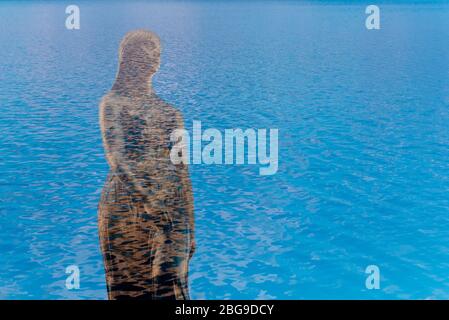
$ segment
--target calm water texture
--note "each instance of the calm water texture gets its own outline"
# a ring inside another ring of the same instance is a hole
[[[381,31],[368,31],[365,27],[365,4],[288,2],[142,2],[77,2],[81,10],[81,31],[65,30],[65,2],[0,2],[0,298],[73,298],[104,299],[106,291],[97,230],[97,205],[107,171],[98,123],[98,101],[110,89],[115,76],[119,41],[128,30],[147,27],[160,35],[163,45],[162,66],[154,80],[156,92],[183,112],[189,129],[193,120],[201,120],[204,128],[279,128],[279,172],[272,176],[259,176],[257,166],[195,165],[190,167],[195,199],[197,251],[191,265],[191,294],[193,298],[376,298],[449,298],[449,4],[381,4]],[[366,290],[364,269],[372,263],[381,269],[381,290]],[[81,289],[69,291],[65,286],[65,267],[78,264],[81,272]]]

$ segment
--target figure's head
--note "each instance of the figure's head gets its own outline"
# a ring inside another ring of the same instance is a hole
[[[143,30],[135,30],[137,31],[132,31],[126,34],[120,45],[119,54],[119,67],[121,72],[126,72],[129,76],[140,79],[150,77],[159,69],[160,61],[160,50],[161,50],[159,37],[155,34],[149,31]]]

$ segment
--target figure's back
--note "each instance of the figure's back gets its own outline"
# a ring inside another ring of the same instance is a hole
[[[193,203],[191,187],[187,167],[183,164],[173,164],[170,160],[170,134],[176,129],[183,128],[183,121],[179,112],[156,96],[152,90],[145,92],[146,87],[125,75],[124,78],[129,80],[117,79],[112,91],[104,97],[100,106],[100,121],[107,160],[112,170],[105,185],[99,207],[99,222],[100,238],[104,257],[109,297],[113,299],[122,298],[141,298],[158,299],[165,298],[188,299],[187,277],[188,262],[193,246]],[[140,38],[147,39],[145,35],[139,34]]]

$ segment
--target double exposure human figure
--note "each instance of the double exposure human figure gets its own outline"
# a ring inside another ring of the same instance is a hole
[[[193,200],[191,184],[187,167],[184,163],[174,164],[170,159],[171,143],[170,135],[174,130],[183,128],[183,119],[179,111],[159,98],[153,90],[151,80],[160,65],[160,39],[153,33],[142,29],[128,33],[122,40],[119,51],[119,67],[113,87],[103,98],[100,105],[100,123],[106,157],[111,170],[104,186],[99,206],[99,230],[101,247],[104,259],[107,286],[109,299],[188,299],[188,264],[194,250],[193,225]]]

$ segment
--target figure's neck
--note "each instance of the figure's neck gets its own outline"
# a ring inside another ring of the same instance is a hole
[[[134,76],[129,73],[121,73],[119,72],[113,85],[112,90],[120,94],[121,95],[125,95],[131,97],[136,97],[136,98],[152,94],[153,93],[152,80],[152,76],[150,75],[146,77],[138,76]]]

